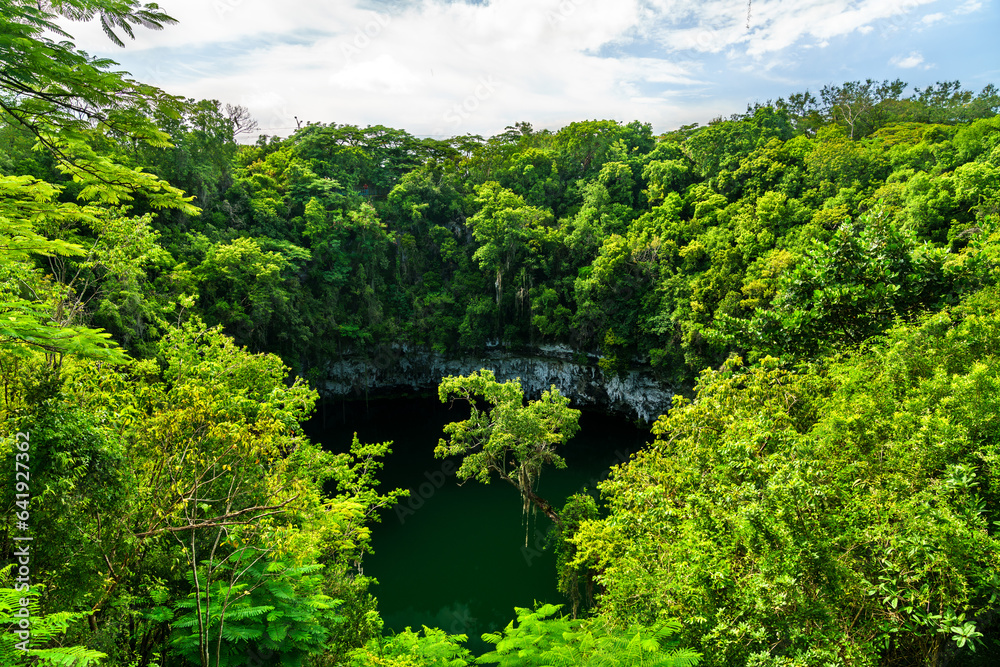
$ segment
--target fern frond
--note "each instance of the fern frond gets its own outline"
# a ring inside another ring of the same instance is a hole
[[[243,620],[249,618],[254,618],[274,610],[274,607],[270,605],[239,607],[227,611],[226,616],[227,622],[234,622]]]
[[[699,653],[687,648],[680,648],[668,654],[669,663],[669,667],[695,667],[700,664],[703,656]]]
[[[61,667],[86,667],[90,665],[95,665],[101,660],[108,656],[104,653],[79,646],[46,649],[30,650],[27,656],[36,657],[41,665],[55,665]]]
[[[226,625],[223,630],[222,635],[223,639],[227,642],[236,642],[246,640],[256,640],[261,638],[264,634],[263,629],[244,626]]]

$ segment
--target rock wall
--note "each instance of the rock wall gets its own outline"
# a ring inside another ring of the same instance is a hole
[[[624,414],[649,422],[668,410],[673,392],[657,380],[649,369],[632,370],[623,376],[606,377],[597,365],[597,358],[587,358],[585,363],[572,349],[561,346],[544,346],[529,355],[511,353],[498,348],[489,349],[484,356],[450,357],[428,350],[400,346],[381,350],[367,359],[352,355],[329,363],[320,390],[329,397],[377,395],[401,391],[434,391],[443,377],[449,375],[465,375],[482,368],[491,369],[501,381],[519,378],[527,396],[535,398],[554,384],[562,394],[570,397],[575,407],[593,407]]]

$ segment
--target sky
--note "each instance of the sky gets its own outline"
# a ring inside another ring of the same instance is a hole
[[[649,122],[656,133],[744,111],[749,104],[853,80],[901,78],[913,88],[956,79],[977,92],[990,82],[1000,86],[1000,50],[995,37],[1000,24],[1000,0],[678,0],[158,0],[159,6],[179,22],[160,31],[139,30],[124,49],[114,46],[94,23],[69,25],[77,46],[94,55],[112,58],[137,79],[178,95],[247,106],[264,134],[286,136],[300,123],[313,122],[397,127],[418,136],[494,135],[521,120],[554,131],[574,121],[601,119]]]

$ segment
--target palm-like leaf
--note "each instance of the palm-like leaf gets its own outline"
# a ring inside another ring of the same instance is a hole
[[[74,21],[85,22],[98,19],[103,30],[108,38],[119,47],[125,47],[124,41],[118,35],[119,30],[131,39],[135,39],[133,25],[152,30],[162,30],[165,25],[177,24],[176,20],[167,14],[155,3],[140,4],[137,0],[47,0],[37,3],[40,9],[54,12]]]

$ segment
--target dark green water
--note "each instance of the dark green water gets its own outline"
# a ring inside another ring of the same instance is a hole
[[[309,434],[331,451],[346,451],[355,431],[363,442],[394,441],[393,450],[380,476],[386,488],[410,488],[412,496],[382,515],[382,522],[373,526],[373,553],[364,559],[364,573],[379,580],[374,590],[387,628],[394,630],[425,625],[470,636],[469,648],[482,649],[480,634],[503,628],[514,616],[514,607],[530,607],[535,602],[565,603],[555,587],[555,557],[545,544],[551,522],[540,513],[525,525],[518,491],[505,482],[494,481],[489,486],[470,481],[459,487],[454,475],[455,463],[432,457],[445,423],[466,418],[469,412],[443,405],[435,398],[409,398],[360,402],[327,404],[308,426]],[[607,473],[609,467],[624,460],[649,440],[649,432],[624,419],[586,412],[581,416],[581,432],[562,448],[569,468],[543,471],[538,493],[560,508],[567,497],[587,487],[591,490]]]

